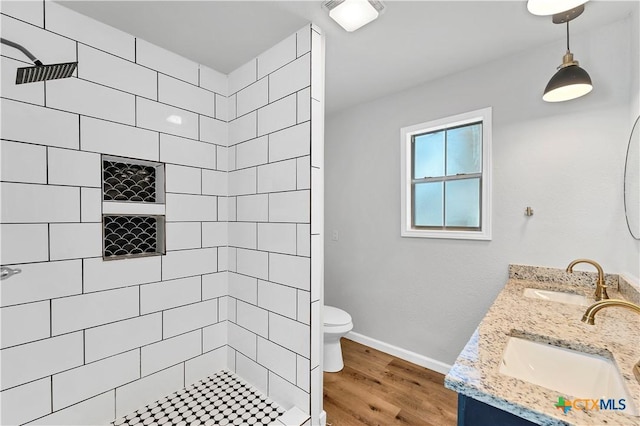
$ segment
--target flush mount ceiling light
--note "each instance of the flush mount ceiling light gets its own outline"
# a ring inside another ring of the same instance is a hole
[[[552,15],[573,9],[587,2],[589,0],[527,0],[527,8],[531,14],[543,16]]]
[[[329,16],[339,24],[344,29],[349,32],[355,31],[370,22],[376,19],[384,9],[384,5],[379,0],[331,0],[323,3],[323,7],[329,10]]]
[[[549,102],[561,102],[577,98],[588,94],[592,89],[592,82],[588,73],[579,66],[579,62],[574,59],[569,46],[569,21],[579,15],[584,10],[584,6],[579,6],[582,10],[578,13],[569,11],[554,15],[553,22],[557,24],[566,23],[567,27],[567,50],[563,58],[562,64],[558,68],[556,74],[551,78],[544,91],[543,100]]]

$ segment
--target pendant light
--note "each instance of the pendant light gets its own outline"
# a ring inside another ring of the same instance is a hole
[[[527,4],[527,8],[529,12],[535,15],[541,16],[554,15],[577,7],[587,2],[589,0],[528,0]]]
[[[580,14],[572,11],[567,11],[561,14],[554,15],[553,22],[557,24],[566,22],[567,27],[567,50],[563,58],[562,64],[558,68],[556,74],[551,78],[544,91],[543,100],[549,102],[561,102],[577,98],[588,94],[592,89],[592,82],[590,76],[584,69],[579,66],[579,62],[574,59],[569,46],[569,21]]]

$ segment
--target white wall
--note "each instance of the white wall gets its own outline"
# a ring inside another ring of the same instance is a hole
[[[326,227],[328,234],[338,230],[339,241],[325,241],[325,302],[345,309],[353,316],[355,332],[451,365],[506,281],[508,263],[564,267],[578,256],[597,259],[608,272],[625,272],[638,278],[640,247],[627,233],[622,210],[622,178],[628,128],[630,93],[630,19],[626,19],[592,32],[572,34],[572,51],[594,80],[594,92],[581,99],[559,104],[547,104],[541,100],[542,91],[564,54],[563,39],[399,93],[327,116],[326,137]],[[489,106],[493,107],[493,240],[489,242],[400,238],[400,128],[422,122]],[[524,216],[526,206],[534,208],[534,217]]]
[[[233,370],[288,409],[295,405],[307,412],[319,409],[310,399],[320,394],[319,315],[322,257],[311,246],[319,240],[321,217],[311,213],[323,207],[313,195],[323,182],[311,175],[323,147],[320,97],[323,37],[309,25],[250,62],[229,77],[48,1],[44,2],[2,2],[2,37],[25,45],[45,63],[79,61],[77,78],[15,86],[15,67],[31,65],[21,52],[2,45],[2,173],[1,262],[24,271],[1,284],[2,351],[1,398],[3,424],[102,424],[224,368]],[[109,261],[102,261],[102,202],[100,153],[166,163],[167,254],[163,256]],[[182,125],[170,124],[167,116],[181,116]]]

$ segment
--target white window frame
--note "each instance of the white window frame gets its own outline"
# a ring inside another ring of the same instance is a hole
[[[435,120],[407,127],[401,128],[401,237],[409,237],[478,240],[491,240],[491,203],[492,199],[491,188],[491,166],[492,108],[488,107],[469,112]],[[482,146],[481,229],[477,231],[421,229],[412,228],[412,196],[411,192],[412,188],[411,166],[412,156],[411,144],[413,136],[481,121],[483,123],[482,130],[483,139]]]

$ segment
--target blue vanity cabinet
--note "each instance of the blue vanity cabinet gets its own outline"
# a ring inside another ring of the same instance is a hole
[[[458,417],[457,426],[532,426],[537,424],[500,409],[484,403],[462,394],[458,394]]]

